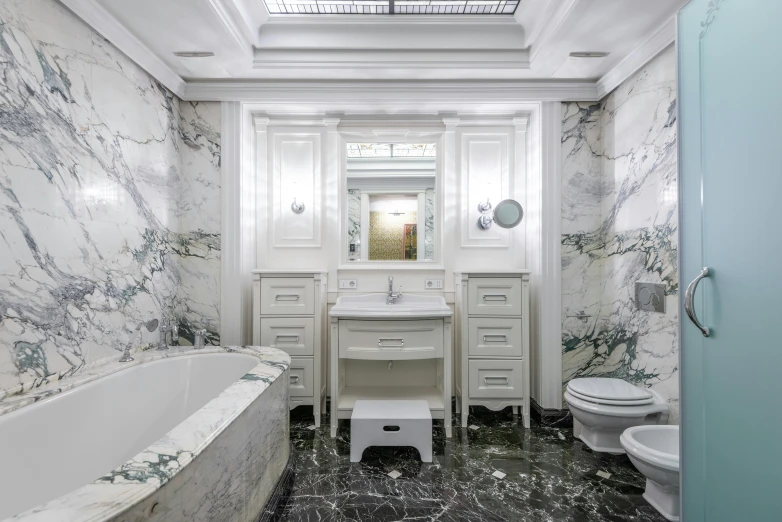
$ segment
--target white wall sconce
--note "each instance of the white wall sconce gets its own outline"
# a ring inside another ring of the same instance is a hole
[[[492,224],[495,223],[502,228],[508,229],[516,227],[523,220],[523,209],[517,201],[510,199],[503,200],[496,206],[491,216],[492,206],[489,199],[484,203],[479,203],[478,210],[482,214],[477,223],[479,228],[483,230],[487,230],[491,228]]]
[[[293,202],[291,205],[291,210],[296,214],[300,214],[304,212],[305,208],[305,204],[303,203],[297,202],[296,198],[294,198]]]

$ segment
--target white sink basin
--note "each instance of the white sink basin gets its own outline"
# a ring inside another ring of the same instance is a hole
[[[386,304],[387,294],[366,294],[368,295],[345,296],[339,297],[336,304],[332,308],[329,314],[331,317],[344,318],[370,318],[385,319],[408,318],[429,318],[448,317],[452,316],[452,312],[442,296],[431,296],[408,294],[404,294],[396,300],[394,304]]]

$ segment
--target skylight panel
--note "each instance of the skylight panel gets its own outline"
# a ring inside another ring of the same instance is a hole
[[[511,15],[515,12],[520,0],[264,0],[271,14],[325,14],[412,15]]]

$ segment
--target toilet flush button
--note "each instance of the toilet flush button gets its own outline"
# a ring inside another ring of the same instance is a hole
[[[665,313],[665,285],[655,283],[639,282],[635,282],[635,295],[636,307],[640,310],[656,312],[661,313]]]

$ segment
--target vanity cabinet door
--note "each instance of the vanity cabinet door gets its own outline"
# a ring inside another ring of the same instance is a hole
[[[495,318],[473,317],[468,320],[468,356],[473,357],[522,357],[522,322],[515,318]]]
[[[261,345],[282,350],[292,356],[312,356],[314,352],[314,342],[313,338],[314,326],[314,318],[295,317],[289,318],[281,318],[273,317],[261,319]]]
[[[521,316],[522,310],[521,278],[470,278],[468,282],[468,315],[499,316]]]
[[[310,278],[262,278],[261,283],[261,315],[314,315],[315,310],[314,287],[314,280]]]
[[[521,399],[524,395],[522,371],[523,372],[522,360],[486,360],[474,359],[469,361],[469,398],[484,399]]]
[[[374,360],[403,360],[437,358],[443,355],[443,320],[340,320],[339,325],[339,358]]]

